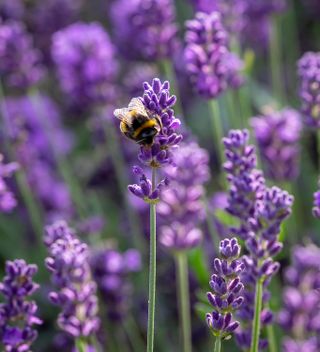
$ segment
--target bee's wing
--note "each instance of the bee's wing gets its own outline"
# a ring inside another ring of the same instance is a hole
[[[127,121],[129,116],[130,116],[129,113],[129,109],[127,108],[120,108],[122,109],[117,109],[113,111],[114,116],[118,118],[119,120],[124,121],[122,120]]]
[[[134,97],[136,98],[132,98],[128,106],[128,108],[130,111],[134,110],[138,113],[143,114],[141,115],[146,115],[146,109],[141,100],[139,99],[141,98]]]

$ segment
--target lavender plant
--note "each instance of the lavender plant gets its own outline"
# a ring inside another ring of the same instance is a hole
[[[37,332],[34,328],[35,325],[41,325],[42,321],[37,315],[37,305],[35,301],[30,301],[29,298],[40,286],[33,282],[33,277],[37,271],[37,266],[32,264],[28,264],[22,259],[6,262],[6,275],[0,285],[0,292],[5,298],[5,302],[0,304],[0,341],[5,352],[19,352],[30,351],[31,346],[37,337]]]
[[[17,163],[13,162],[6,164],[4,164],[4,157],[1,153],[0,155],[0,212],[5,212],[5,213],[9,212],[13,210],[17,204],[16,198],[15,197],[13,193],[10,189],[6,181],[6,179],[11,177],[14,172],[20,167]]]
[[[248,145],[249,131],[230,131],[228,137],[224,139],[227,161],[224,166],[228,174],[227,178],[230,186],[228,211],[240,220],[239,228],[234,229],[239,236],[245,240],[245,244],[248,254],[243,258],[246,270],[242,277],[246,290],[244,296],[245,300],[239,312],[239,316],[246,322],[242,331],[237,334],[237,341],[242,348],[255,352],[260,348],[265,347],[265,343],[262,339],[259,346],[261,322],[266,324],[272,321],[272,313],[262,309],[268,298],[268,294],[264,291],[279,268],[279,263],[272,259],[282,250],[282,244],[278,240],[281,224],[291,213],[293,198],[286,192],[276,187],[266,188],[262,173],[255,169],[256,165],[256,158],[253,146]]]
[[[150,256],[149,279],[148,321],[147,351],[152,352],[154,347],[154,331],[155,309],[156,281],[156,205],[159,200],[161,192],[164,186],[169,183],[166,177],[158,183],[156,179],[156,170],[165,165],[172,163],[172,149],[177,147],[183,137],[175,131],[180,127],[180,120],[175,117],[173,107],[176,101],[176,97],[170,95],[170,85],[168,81],[162,83],[159,79],[155,78],[151,85],[145,81],[144,86],[144,92],[143,97],[139,98],[145,108],[148,118],[155,116],[161,119],[161,128],[154,137],[152,144],[141,144],[138,159],[152,171],[152,180],[148,179],[143,170],[139,167],[133,167],[134,174],[138,175],[140,179],[138,184],[129,185],[128,188],[133,194],[150,204]],[[126,120],[128,116],[124,116],[122,121],[128,124],[131,120]],[[126,128],[133,129],[133,122]],[[130,114],[130,108],[125,112]]]
[[[96,295],[96,285],[91,276],[89,261],[89,252],[88,247],[77,238],[74,231],[63,221],[59,221],[46,228],[45,241],[50,255],[46,260],[46,264],[47,268],[52,275],[52,283],[58,289],[49,294],[50,300],[55,304],[61,307],[62,310],[59,315],[57,323],[61,330],[65,332],[75,339],[75,343],[79,351],[85,351],[87,347],[94,344],[96,334],[100,324],[98,316],[98,303]]]
[[[207,313],[206,318],[207,324],[212,333],[216,338],[214,352],[221,352],[221,340],[230,338],[232,333],[239,327],[239,322],[233,320],[233,314],[242,304],[244,299],[241,295],[244,287],[240,277],[245,269],[245,265],[241,259],[239,259],[241,248],[238,244],[236,237],[231,239],[225,239],[220,242],[219,251],[221,259],[215,257],[214,264],[214,272],[209,283],[212,291],[207,293],[208,302],[214,307],[212,313]]]

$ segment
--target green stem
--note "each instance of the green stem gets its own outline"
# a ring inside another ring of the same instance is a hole
[[[127,194],[127,188],[129,181],[127,174],[127,170],[125,162],[123,155],[121,151],[121,147],[118,138],[118,134],[113,124],[111,123],[108,124],[104,123],[104,131],[106,142],[110,157],[115,170],[116,177],[122,197],[124,204],[126,213],[128,217],[130,228],[133,234],[133,238],[134,246],[139,249],[142,254],[146,253],[143,240],[141,240],[142,232],[139,219],[137,215],[129,203],[129,200]]]
[[[268,344],[269,348],[269,352],[277,352],[277,346],[275,336],[273,324],[269,324],[267,327]]]
[[[180,324],[182,331],[182,352],[192,352],[191,327],[190,302],[189,289],[188,268],[187,253],[184,251],[180,251],[175,254],[176,273],[176,277],[178,289],[178,293],[177,297],[179,305],[179,318]]]
[[[77,352],[88,352],[86,351],[87,349],[87,344],[80,338],[79,338],[75,340],[75,344],[76,346]]]
[[[126,318],[124,323],[123,323],[125,331],[129,341],[130,341],[133,351],[139,352],[143,351],[144,347],[144,343],[140,334],[139,329],[138,329],[134,320],[135,319],[130,316]]]
[[[147,352],[153,352],[154,344],[154,337],[155,315],[155,310],[156,288],[156,204],[152,203],[150,205],[150,251],[149,274],[149,288],[148,311],[148,320],[147,343]],[[152,168],[152,187],[154,190],[156,183],[156,168]]]
[[[236,113],[235,105],[235,101],[233,93],[230,89],[229,91],[226,92],[226,95],[229,113],[229,126],[233,129],[239,128],[239,127],[241,124],[241,113],[238,108],[238,112]]]
[[[214,352],[220,352],[221,350],[221,337],[219,336],[217,336],[215,341]]]
[[[250,352],[259,352],[259,343],[260,329],[261,331],[260,324],[260,319],[262,307],[263,282],[262,278],[257,280],[256,284],[255,299],[255,306],[254,317],[252,333],[251,345]]]
[[[43,240],[42,236],[43,232],[43,227],[41,209],[37,201],[34,197],[29,186],[26,175],[25,171],[22,167],[19,171],[15,173],[15,177],[22,196],[24,202],[30,217],[31,225],[36,236],[40,248],[44,248],[43,245]],[[3,88],[1,80],[0,81],[0,96],[2,101],[1,108],[1,112],[3,119],[3,125],[5,140],[5,145],[7,149],[10,159],[17,160],[14,149],[8,139],[9,134],[10,136],[9,130],[8,123],[10,119],[6,104]]]
[[[278,19],[274,16],[272,24],[270,41],[269,45],[269,49],[271,69],[272,85],[273,93],[282,106],[285,102],[285,94],[283,82],[284,81],[282,65],[281,66],[282,57],[281,53],[280,34],[279,32],[280,28]]]
[[[222,165],[224,158],[222,139],[224,135],[220,112],[218,101],[216,99],[212,99],[209,101],[210,115],[212,129],[213,139],[218,158],[218,164],[220,168],[221,169],[222,169]]]

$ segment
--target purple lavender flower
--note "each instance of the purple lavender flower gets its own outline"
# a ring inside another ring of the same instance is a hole
[[[111,321],[118,322],[126,318],[126,316],[130,307],[130,299],[132,292],[132,287],[128,279],[129,273],[139,271],[141,267],[141,260],[139,252],[133,249],[130,249],[123,253],[121,253],[113,249],[104,249],[93,254],[91,264],[93,274],[106,307],[108,317]]]
[[[231,230],[245,240],[245,246],[249,253],[243,259],[246,269],[241,278],[246,288],[244,295],[244,302],[239,311],[238,315],[245,324],[246,328],[239,330],[236,335],[238,344],[244,349],[250,348],[251,340],[251,325],[254,315],[255,291],[257,282],[262,282],[264,290],[262,301],[264,305],[269,299],[269,294],[266,289],[272,277],[279,270],[279,264],[272,259],[281,251],[282,245],[278,240],[281,224],[291,213],[293,198],[286,192],[276,187],[266,188],[262,173],[255,169],[256,165],[256,157],[253,146],[248,145],[249,131],[234,130],[229,132],[228,137],[223,140],[225,145],[227,161],[224,165],[230,187],[228,212],[239,219],[239,226]],[[263,325],[272,322],[272,314],[268,309],[263,309],[260,318]],[[260,339],[259,345],[261,349],[266,348],[266,340]]]
[[[301,119],[299,114],[296,110],[290,109],[284,109],[284,110],[256,117],[251,120],[251,124],[254,128],[256,141],[257,140],[261,156],[265,166],[266,175],[273,180],[278,181],[288,181],[293,180],[298,176],[299,168],[299,162],[300,150],[298,142],[300,138],[302,127]]]
[[[231,130],[228,135],[223,141],[225,148],[225,155],[227,160],[223,166],[227,174],[227,179],[230,186],[228,198],[228,204],[226,211],[240,220],[241,224],[238,230],[233,229],[233,232],[238,234],[241,238],[246,239],[248,232],[248,219],[254,215],[256,202],[263,197],[265,186],[265,181],[261,172],[255,168],[257,163],[254,146],[248,145],[249,133],[247,130]]]
[[[144,105],[149,113],[158,115],[161,119],[162,123],[162,127],[151,146],[141,146],[138,158],[144,164],[152,168],[159,168],[164,165],[172,163],[172,152],[178,145],[183,137],[175,131],[180,127],[181,121],[174,116],[174,112],[172,108],[176,101],[176,97],[170,95],[170,86],[168,80],[163,83],[157,78],[154,78],[151,85],[145,81],[144,86],[144,93],[141,99]],[[168,180],[165,178],[152,188],[151,182],[140,167],[134,167],[134,173],[140,176],[140,180],[139,184],[129,185],[129,189],[134,195],[151,202],[157,202],[162,188],[168,184]]]
[[[300,87],[301,109],[303,115],[305,120],[305,124],[313,128],[320,128],[320,53],[306,52],[298,62],[298,74],[300,81]]]
[[[120,52],[128,59],[154,61],[172,57],[175,51],[177,45],[176,40],[177,27],[175,23],[175,12],[172,0],[134,0],[129,2],[125,0],[117,0],[112,4],[111,11],[111,18],[114,30],[115,40]]]
[[[40,64],[40,54],[33,46],[32,38],[30,36],[26,31],[22,23],[13,21],[8,21],[8,22],[0,24],[0,74],[4,79],[7,85],[6,86],[23,89],[27,89],[37,83],[42,78],[44,73],[43,68]]]
[[[278,320],[283,329],[292,337],[286,337],[283,343],[283,350],[287,352],[292,351],[318,351],[320,347],[319,332],[320,334],[320,294],[319,290],[320,284],[320,268],[319,264],[320,248],[313,244],[305,246],[297,246],[293,249],[292,264],[285,272],[285,280],[287,285],[283,294],[283,308],[279,314]]]
[[[42,321],[36,316],[37,306],[35,302],[27,299],[40,287],[31,280],[37,271],[37,265],[28,265],[23,259],[17,260],[6,262],[6,275],[0,285],[0,292],[5,298],[6,302],[0,304],[0,340],[4,347],[5,351],[12,352],[20,352],[29,351],[32,344],[37,337],[37,333],[32,326],[42,324]]]
[[[190,77],[196,91],[207,99],[214,98],[229,88],[237,88],[242,84],[242,80],[239,75],[242,65],[240,59],[230,52],[228,48],[228,35],[222,23],[220,13],[214,12],[207,14],[200,12],[195,15],[195,19],[186,22],[186,26],[187,30],[185,36],[186,46],[184,52],[185,68]]]
[[[196,142],[182,143],[178,150],[174,153],[172,165],[168,165],[163,168],[163,172],[170,180],[170,187],[162,193],[161,200],[158,205],[158,212],[162,218],[163,225],[160,229],[160,242],[166,247],[173,250],[186,249],[195,247],[200,243],[202,236],[202,231],[197,228],[205,216],[204,211],[203,198],[205,193],[204,184],[209,178],[209,157],[207,151],[200,148]]]
[[[61,88],[66,95],[68,100],[73,108],[82,110],[84,109],[89,110],[93,108],[110,102],[115,96],[114,80],[117,73],[117,64],[114,58],[115,52],[112,44],[107,33],[99,23],[89,23],[89,24],[78,22],[55,33],[53,37],[52,52],[52,57],[57,69],[57,73]]]
[[[319,218],[320,218],[320,191],[316,191],[314,194],[314,201],[312,210],[314,217]],[[318,181],[320,187],[320,180],[319,182]]]
[[[5,179],[10,178],[15,171],[19,168],[18,164],[14,162],[12,162],[8,164],[4,164],[4,158],[2,154],[0,154],[0,212],[9,212],[16,207],[17,202],[14,195],[10,190]]]
[[[47,213],[48,219],[54,219],[62,214],[71,216],[73,210],[70,195],[68,189],[57,174],[55,165],[56,161],[55,158],[65,154],[71,149],[72,141],[71,135],[63,129],[60,120],[60,114],[54,102],[47,97],[40,95],[31,97],[11,98],[6,100],[5,102],[8,113],[8,136],[14,144],[16,149],[16,155],[20,165],[24,168],[30,186],[38,197]]]
[[[92,337],[98,330],[100,322],[97,316],[98,310],[98,303],[96,295],[96,286],[91,277],[89,262],[89,251],[87,245],[81,243],[72,230],[70,231],[66,224],[60,223],[59,223],[46,228],[46,236],[45,240],[48,245],[50,257],[46,258],[46,265],[52,276],[52,284],[57,287],[57,292],[51,292],[49,296],[51,301],[63,309],[58,318],[58,325],[63,331],[75,338],[81,337],[86,338]]]
[[[244,270],[244,265],[242,261],[238,259],[240,254],[241,247],[239,246],[236,238],[226,239],[220,242],[219,252],[222,259],[215,258],[214,263],[214,272],[211,277],[210,284],[212,291],[207,293],[208,300],[214,309],[212,313],[207,313],[206,318],[207,324],[214,336],[218,336],[224,339],[231,335],[239,326],[239,322],[233,320],[233,314],[243,304],[243,298],[241,295],[244,287],[240,279],[240,275]]]

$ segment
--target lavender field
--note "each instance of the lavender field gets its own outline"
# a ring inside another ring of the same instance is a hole
[[[0,351],[12,352],[320,352],[320,0],[0,0]]]

